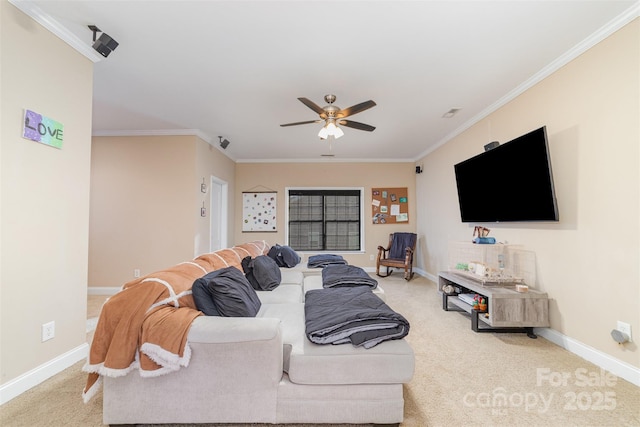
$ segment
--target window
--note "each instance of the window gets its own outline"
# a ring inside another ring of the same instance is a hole
[[[305,251],[360,251],[363,246],[362,241],[362,197],[363,193],[362,189],[288,189],[287,199],[288,203],[287,213],[288,217],[288,245],[296,250]]]

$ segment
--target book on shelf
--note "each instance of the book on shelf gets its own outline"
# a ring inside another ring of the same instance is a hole
[[[458,298],[462,301],[470,305],[473,305],[473,301],[476,294],[472,293],[463,293],[458,295]]]

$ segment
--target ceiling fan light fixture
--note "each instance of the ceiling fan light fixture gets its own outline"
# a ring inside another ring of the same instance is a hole
[[[375,102],[371,100],[354,105],[345,109],[341,109],[333,104],[335,100],[335,95],[325,95],[325,101],[329,104],[324,107],[319,106],[309,99],[301,97],[297,99],[314,111],[319,115],[319,120],[312,120],[282,124],[279,126],[284,127],[313,123],[320,123],[324,120],[324,125],[320,130],[318,134],[319,138],[324,140],[331,136],[335,139],[342,137],[344,132],[337,124],[351,128],[370,132],[376,129],[375,127],[362,123],[349,120],[345,120],[345,118],[376,106]]]
[[[318,135],[322,139],[326,139],[330,136],[332,136],[336,139],[342,137],[344,133],[336,124],[334,119],[327,119],[325,126],[322,127]]]
[[[329,134],[328,130],[326,126],[323,126],[320,130],[318,134],[319,138],[324,140],[328,138]]]
[[[333,135],[335,139],[342,137],[344,134],[344,133],[341,128],[340,128],[334,124],[331,126],[334,128],[333,131]]]

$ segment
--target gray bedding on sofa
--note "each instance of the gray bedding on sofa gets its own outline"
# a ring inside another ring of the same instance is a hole
[[[328,265],[322,269],[322,277],[323,287],[327,288],[345,286],[366,286],[372,289],[376,289],[378,282],[374,278],[370,277],[366,271],[360,267],[352,265],[331,264],[333,265]]]
[[[309,256],[307,264],[307,268],[323,268],[328,265],[337,264],[348,264],[346,260],[340,255],[336,254],[318,254]]]
[[[318,344],[341,344],[348,343],[366,348],[371,348],[384,341],[403,338],[408,334],[410,326],[408,321],[400,314],[394,311],[367,287],[363,286],[349,287],[326,288],[307,291],[305,298],[305,332],[308,339],[312,342]]]

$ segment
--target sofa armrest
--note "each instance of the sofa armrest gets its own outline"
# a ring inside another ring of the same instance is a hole
[[[191,354],[189,365],[169,374],[145,379],[133,373],[118,378],[104,377],[103,410],[103,422],[107,424],[172,424],[217,422],[222,423],[275,423],[277,391],[283,372],[283,341],[279,318],[240,318],[201,316],[193,321],[188,337]]]

